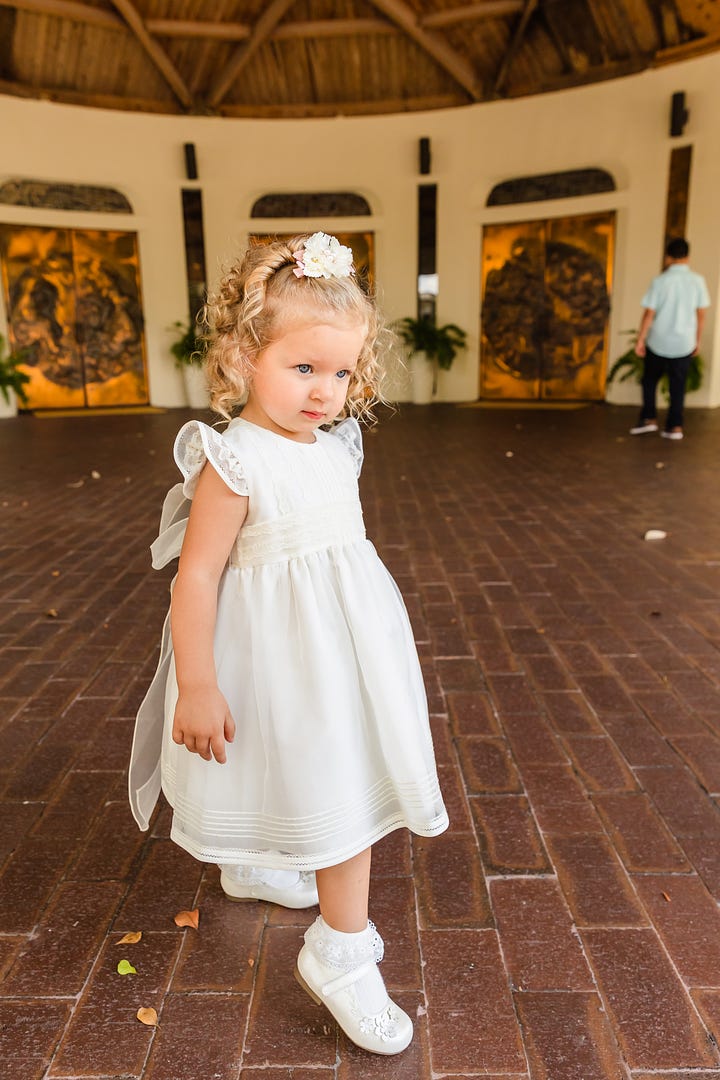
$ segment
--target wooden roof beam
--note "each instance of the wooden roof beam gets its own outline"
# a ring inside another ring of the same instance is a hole
[[[414,10],[403,0],[370,0],[372,6],[379,10],[398,26],[418,45],[452,76],[476,102],[483,97],[482,86],[469,62],[442,38],[422,28]]]
[[[523,0],[486,0],[482,3],[476,3],[436,12],[421,16],[418,21],[421,26],[427,28],[436,28],[469,21],[476,22],[483,19],[500,17],[521,12],[523,7]]]
[[[395,34],[399,30],[384,20],[369,18],[345,18],[288,22],[276,26],[269,38],[274,41],[346,36]],[[244,41],[250,38],[253,29],[247,24],[217,21],[200,21],[159,18],[148,18],[144,24],[150,33],[166,37],[215,39],[230,41]],[[509,0],[514,4],[518,0]]]
[[[111,29],[126,29],[126,24],[118,15],[106,10],[73,0],[2,0],[5,6],[37,14],[68,19],[78,22],[83,22]]]
[[[130,0],[111,0],[152,61],[161,73],[181,103],[189,109],[194,107],[194,100],[182,78],[167,54],[157,42],[150,36],[140,15]]]
[[[385,101],[367,100],[319,103],[315,102],[295,103],[280,105],[221,105],[218,110],[219,116],[249,118],[255,117],[274,118],[323,117],[385,114],[389,111],[397,113],[456,107],[466,103],[466,95],[458,90],[457,94],[451,94],[406,98],[393,98]]]
[[[0,93],[10,94],[17,97],[80,105],[88,105],[100,108],[139,112],[170,114],[181,114],[180,106],[173,100],[170,101],[120,95],[92,93],[49,86],[35,86],[7,80],[0,80]]]
[[[397,33],[396,28],[388,24],[385,20],[370,18],[337,18],[288,22],[278,26],[272,35],[272,40],[284,40],[302,38],[309,38],[362,35],[384,35]]]
[[[659,20],[663,43],[663,47],[673,47],[681,44],[681,38],[678,14],[675,3],[671,0],[660,0],[659,9]]]
[[[242,70],[261,46],[269,39],[279,21],[296,0],[273,0],[267,6],[254,25],[248,41],[239,47],[224,70],[220,74],[209,94],[208,103],[213,108],[220,104]]]
[[[588,59],[573,43],[566,40],[555,22],[551,5],[544,4],[539,7],[538,15],[542,20],[563,64],[565,75],[573,72],[581,73],[588,69],[589,63]]]
[[[522,43],[528,24],[538,5],[538,0],[525,0],[524,7],[512,39],[493,84],[493,94],[498,95],[506,79],[513,61]]]
[[[145,22],[145,26],[149,33],[157,36],[188,39],[199,38],[232,41],[243,41],[251,36],[251,27],[245,24],[232,22],[202,21],[160,18],[147,18]]]
[[[595,0],[585,0],[586,5],[604,48],[604,57],[607,58],[607,43],[614,36],[619,35],[622,40],[624,48],[630,58],[637,58],[642,56],[631,18],[627,9],[627,4],[623,6],[616,0],[604,0],[598,11]],[[611,26],[612,32],[608,33]]]
[[[709,34],[678,45],[659,50],[652,59],[652,66],[662,66],[666,64],[706,54],[720,49],[720,33]]]

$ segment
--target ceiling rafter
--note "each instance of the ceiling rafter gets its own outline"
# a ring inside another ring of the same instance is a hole
[[[720,32],[691,40],[678,45],[659,50],[654,55],[652,62],[653,66],[660,66],[701,55],[720,50]]]
[[[529,22],[538,7],[538,0],[525,0],[524,8],[514,32],[512,39],[493,83],[493,95],[498,95],[506,79],[512,64],[522,43]]]
[[[662,37],[664,47],[673,47],[681,44],[681,36],[679,16],[674,0],[659,0],[659,5],[656,0],[654,7],[657,16],[657,20]]]
[[[565,38],[556,24],[553,15],[551,6],[543,3],[539,8],[538,13],[547,31],[562,62],[565,75],[574,72],[580,73],[588,68],[588,62],[583,64],[579,51],[569,42]]]
[[[585,6],[596,33],[601,56],[603,63],[611,63],[610,58],[605,37],[592,0],[585,0]]]
[[[113,0],[111,1],[182,104],[191,110],[194,106],[194,100],[187,86],[164,49],[150,36],[139,13],[130,0]]]
[[[600,10],[596,9],[596,0],[586,0],[602,38],[612,41],[614,35],[622,41],[624,50],[631,59],[642,55],[633,23],[626,6],[622,6],[617,0],[605,0]],[[605,26],[601,25],[604,20]]]
[[[308,20],[284,23],[276,28],[272,36],[274,40],[311,37],[325,37],[363,35],[384,35],[397,33],[397,29],[383,20],[374,18],[338,19],[329,19]]]
[[[383,35],[399,33],[398,29],[384,20],[368,18],[349,19],[340,18],[288,22],[276,26],[270,36],[273,41],[294,39],[365,35]],[[151,18],[146,20],[146,27],[153,34],[170,37],[197,37],[241,41],[248,40],[253,30],[246,24],[229,22],[181,20],[162,18]]]
[[[249,118],[253,117],[274,118],[293,117],[291,118],[369,115],[381,115],[386,113],[388,102],[369,99],[351,102],[345,101],[317,103],[316,102],[294,103],[290,105],[221,105],[217,111],[221,116]],[[456,107],[467,99],[458,90],[457,94],[445,94],[391,99],[389,103],[394,112],[399,112],[419,110],[423,111]]]
[[[435,0],[366,0],[366,14],[354,17],[349,6],[311,0],[291,11],[294,0],[265,0],[254,23],[224,19],[232,10],[220,0],[208,0],[203,19],[196,4],[169,5],[163,0],[0,0],[0,10],[8,11],[9,38],[0,47],[11,51],[13,63],[5,66],[1,93],[114,108],[171,113],[206,111],[220,115],[269,116],[358,115],[460,106],[495,96],[514,97],[619,77],[634,71],[720,51],[720,3],[691,0],[707,9],[703,29],[683,20],[685,0],[443,0],[444,7]],[[275,95],[272,86],[284,78],[285,49],[267,47],[266,43],[319,42],[339,42],[325,57],[329,76],[316,101],[310,86],[304,94],[292,79]],[[97,57],[117,52],[124,57],[107,84],[100,75],[89,86],[77,48],[63,46],[77,33]],[[267,56],[261,100],[254,101],[242,83],[244,68],[265,43]],[[198,44],[204,58],[197,75],[200,90],[173,58],[172,41]],[[360,84],[342,83],[347,55],[368,59],[370,98]],[[140,44],[148,61],[136,75],[135,85],[124,85],[121,74]],[[415,46],[396,54],[396,64],[384,77],[385,41],[404,39]],[[427,89],[426,96],[403,93],[403,69],[415,69]],[[210,108],[204,104],[208,92],[212,95]]]
[[[98,93],[91,93],[59,87],[35,86],[10,80],[0,80],[0,92],[23,98],[79,105],[89,105],[100,108],[126,111],[156,113],[160,111],[172,114],[181,114],[181,109],[174,99],[169,107],[166,101],[141,97]]]
[[[112,29],[126,29],[126,24],[122,18],[110,11],[72,0],[2,0],[5,5],[16,9],[33,13],[69,19],[78,22],[84,22]]]
[[[638,58],[622,60],[589,67],[583,71],[547,79],[542,82],[542,92],[549,92],[597,83],[639,73],[651,66],[652,58]],[[519,88],[513,91],[512,97],[521,97],[537,91]]]
[[[371,5],[379,10],[395,23],[460,84],[475,101],[482,100],[482,86],[471,64],[442,38],[422,28],[415,11],[402,0],[370,0]]]
[[[271,35],[277,24],[296,0],[273,0],[267,6],[254,25],[249,38],[245,44],[241,45],[217,79],[208,96],[208,106],[215,108],[220,104],[242,70],[257,51]]]
[[[208,21],[201,21],[185,19],[155,18],[150,17],[145,22],[146,29],[152,34],[163,37],[216,39],[230,41],[242,41],[250,37],[251,27],[246,24],[234,22]]]

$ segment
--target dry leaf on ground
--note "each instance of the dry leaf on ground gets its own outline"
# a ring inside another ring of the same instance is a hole
[[[136,1013],[136,1017],[139,1021],[147,1026],[157,1026],[158,1020],[158,1015],[156,1010],[151,1007],[140,1007]]]
[[[198,930],[199,922],[199,909],[194,909],[191,911],[182,911],[174,916],[174,921],[177,926],[182,927],[190,927]]]
[[[133,944],[139,942],[143,936],[141,930],[136,932],[129,932],[116,942],[116,945],[127,944]]]

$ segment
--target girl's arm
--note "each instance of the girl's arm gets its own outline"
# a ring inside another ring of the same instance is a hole
[[[213,757],[222,764],[226,761],[225,742],[234,739],[235,725],[226,702],[217,685],[213,646],[219,581],[234,543],[247,514],[248,498],[232,492],[211,466],[206,466],[201,473],[193,500],[171,603],[171,629],[179,695],[175,711],[172,735],[174,741],[209,761]]]

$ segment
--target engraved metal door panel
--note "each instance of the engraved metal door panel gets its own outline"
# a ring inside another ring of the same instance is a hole
[[[135,233],[40,228],[5,225],[0,227],[0,256],[7,307],[10,348],[27,353],[22,368],[31,379],[26,388],[29,408],[50,408],[142,404],[148,402],[143,324],[140,297],[137,240]]]
[[[606,371],[607,337],[614,231],[613,212],[539,221],[486,226],[483,235],[483,278],[481,392],[483,398],[591,400],[603,397]]]
[[[522,223],[485,227],[483,235],[483,288],[482,329],[481,396],[491,398],[539,398],[542,367],[542,330],[545,308],[544,251],[544,222]]]

